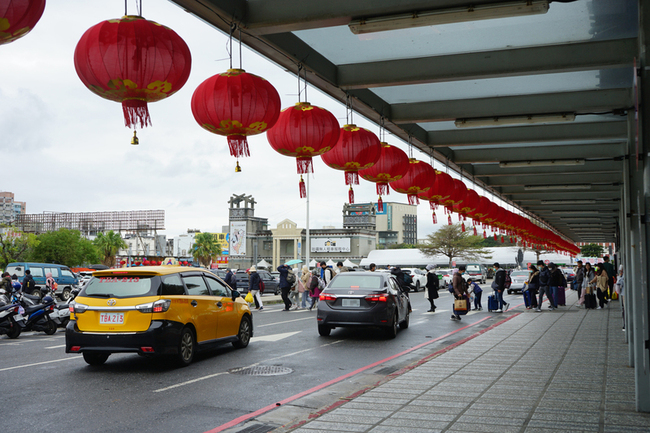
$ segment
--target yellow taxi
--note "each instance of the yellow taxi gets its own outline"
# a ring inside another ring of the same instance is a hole
[[[252,315],[247,303],[220,278],[204,269],[175,266],[150,266],[97,271],[75,299],[71,309],[71,320],[66,329],[66,353],[81,353],[89,365],[102,365],[111,353],[130,352],[142,355],[171,355],[180,366],[190,365],[197,350],[231,342],[236,348],[245,348],[253,335]]]

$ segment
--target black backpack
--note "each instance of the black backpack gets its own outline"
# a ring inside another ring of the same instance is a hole
[[[402,273],[403,277],[403,281],[405,285],[411,285],[413,281],[411,276],[408,272],[404,272]]]
[[[30,278],[25,283],[24,292],[30,294],[32,293],[35,287],[35,282],[34,280]]]
[[[296,282],[296,277],[294,273],[290,271],[287,275],[286,278],[287,283],[291,286],[293,286]]]

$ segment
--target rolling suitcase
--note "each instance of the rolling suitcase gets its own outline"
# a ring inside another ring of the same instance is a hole
[[[553,293],[555,304],[558,306],[565,306],[566,304],[566,300],[565,287],[558,287],[556,291]]]
[[[498,304],[497,299],[495,295],[489,295],[487,301],[488,307],[488,311],[490,312],[492,311],[496,311],[498,308]]]
[[[584,304],[586,309],[596,309],[597,305],[597,301],[596,296],[595,294],[585,294],[584,299]]]
[[[525,304],[526,309],[530,309],[532,308],[531,303],[532,305],[532,298],[531,293],[529,290],[525,290],[524,292],[523,290],[523,296]]]

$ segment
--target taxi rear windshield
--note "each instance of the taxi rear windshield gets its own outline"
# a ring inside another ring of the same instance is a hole
[[[121,298],[149,296],[153,296],[157,295],[160,284],[160,277],[148,275],[147,276],[130,275],[126,276],[102,276],[91,279],[85,287],[80,295],[92,297]]]
[[[377,289],[382,289],[382,276],[365,276],[355,275],[351,275],[340,275],[333,279],[328,288],[331,289],[343,288],[341,289],[352,288]]]

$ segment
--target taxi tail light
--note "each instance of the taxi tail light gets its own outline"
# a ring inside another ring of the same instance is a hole
[[[142,347],[140,348],[143,353],[154,353],[154,351],[153,347]]]
[[[76,303],[74,305],[69,308],[72,308],[71,312],[73,312],[77,314],[83,313],[87,310],[88,306],[84,304]]]
[[[79,352],[81,348],[80,346],[72,346],[70,349],[71,352]]]
[[[142,313],[160,313],[168,311],[171,304],[171,300],[166,299],[162,299],[157,301],[138,305],[134,308]]]
[[[335,301],[337,297],[335,295],[327,293],[324,293],[319,296],[319,300],[322,301]]]
[[[368,295],[364,298],[369,302],[387,302],[388,298],[387,295],[383,294],[375,294],[371,295]]]

